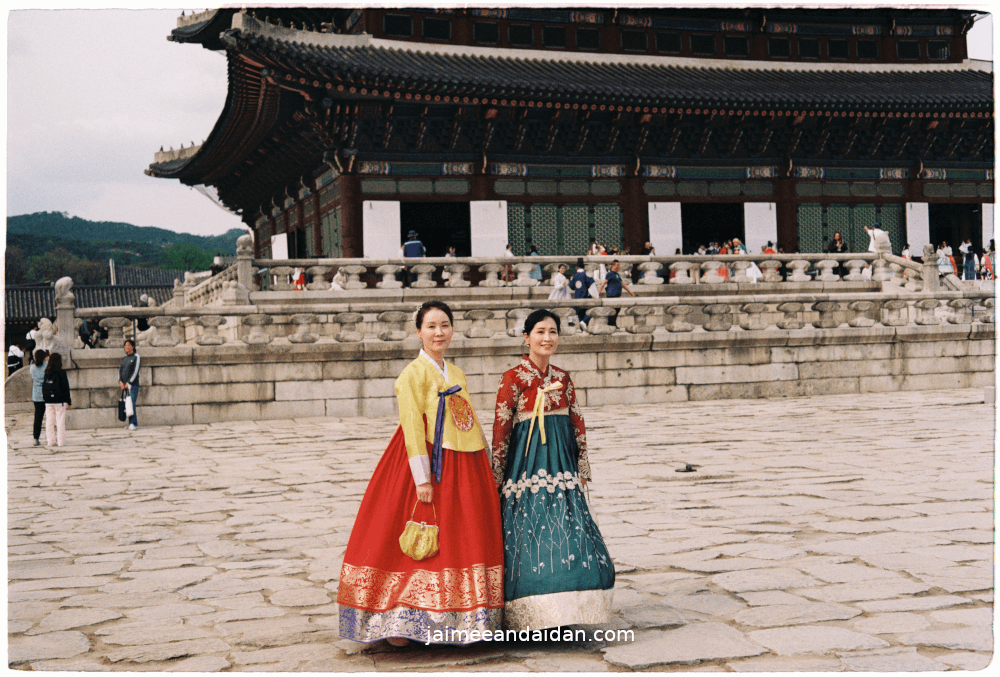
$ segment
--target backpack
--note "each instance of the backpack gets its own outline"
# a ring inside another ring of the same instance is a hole
[[[58,395],[55,375],[46,374],[42,387],[42,393],[43,401],[47,403],[58,403]]]

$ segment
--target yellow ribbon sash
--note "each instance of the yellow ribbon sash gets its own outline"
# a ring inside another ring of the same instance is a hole
[[[544,425],[544,413],[545,409],[544,405],[545,399],[544,395],[549,392],[563,388],[563,383],[555,383],[543,389],[538,389],[536,393],[536,398],[533,410],[531,421],[529,425],[529,433],[525,448],[525,455],[527,455],[533,433],[536,419],[538,420],[541,442],[542,444],[546,444],[546,437]]]

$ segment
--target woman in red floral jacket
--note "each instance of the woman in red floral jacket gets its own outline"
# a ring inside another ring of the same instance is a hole
[[[495,480],[501,492],[500,501],[503,522],[505,625],[509,629],[542,628],[573,624],[600,624],[609,621],[615,569],[600,533],[589,512],[583,490],[592,475],[587,456],[585,427],[572,380],[567,372],[548,363],[558,346],[560,319],[548,310],[537,310],[525,319],[524,336],[528,352],[517,366],[504,373],[500,380],[493,431],[493,464]]]

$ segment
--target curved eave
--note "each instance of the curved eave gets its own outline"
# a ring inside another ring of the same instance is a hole
[[[232,26],[232,16],[238,10],[232,9],[214,9],[206,20],[173,29],[167,39],[174,42],[202,44],[206,48],[212,50],[219,50],[223,48],[218,36]]]

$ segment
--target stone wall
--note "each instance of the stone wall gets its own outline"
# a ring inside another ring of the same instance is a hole
[[[737,398],[794,397],[821,394],[982,387],[994,385],[995,329],[991,323],[888,327],[884,326],[714,332],[699,329],[673,334],[660,329],[651,334],[571,335],[563,337],[554,363],[572,373],[583,406]],[[395,414],[394,379],[419,350],[419,342],[413,337],[401,342],[373,341],[342,343],[325,340],[310,344],[291,344],[280,338],[267,345],[178,346],[166,348],[141,347],[142,368],[138,415],[140,426],[323,416],[382,416]],[[123,352],[117,349],[72,350],[77,369],[68,372],[74,401],[67,418],[68,428],[117,427],[117,370]],[[498,337],[485,341],[456,336],[447,357],[465,371],[473,402],[483,419],[491,420],[499,375],[517,362],[523,339]]]

